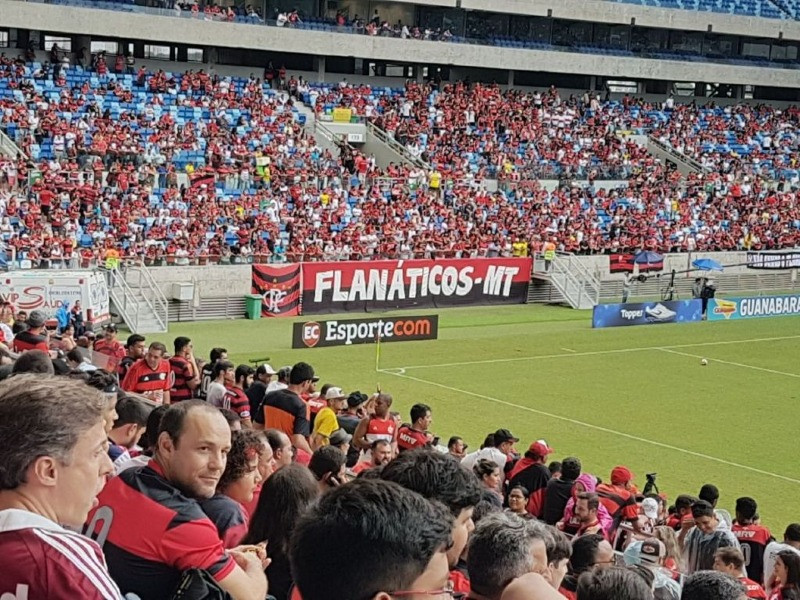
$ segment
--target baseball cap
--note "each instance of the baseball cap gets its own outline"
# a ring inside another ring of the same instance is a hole
[[[626,548],[623,554],[624,562],[628,565],[637,565],[641,564],[650,565],[658,565],[661,559],[666,556],[666,549],[664,545],[660,540],[653,538],[649,538],[642,541],[635,542]]]
[[[117,326],[112,323],[108,323],[104,328],[105,331],[116,332],[118,331]]]
[[[258,366],[256,370],[256,375],[261,375],[266,374],[272,376],[278,373],[267,363]]]
[[[342,428],[333,431],[329,439],[331,445],[337,446],[345,443],[349,443],[352,439],[352,435],[348,433]]]
[[[518,442],[519,438],[515,437],[508,429],[498,429],[494,434],[494,442],[496,446],[502,443],[510,441],[514,442]]]
[[[543,457],[553,453],[553,449],[549,446],[545,440],[538,440],[530,444],[528,451],[532,454],[537,455]]]
[[[611,476],[611,483],[614,485],[622,485],[634,479],[634,474],[626,467],[622,466],[618,466],[612,469]]]
[[[33,310],[29,315],[26,321],[27,325],[32,328],[36,328],[44,326],[46,321],[46,316],[44,312],[37,310]]]
[[[346,397],[341,388],[336,387],[332,387],[327,390],[325,397],[326,400],[342,399],[346,398]]]
[[[646,498],[641,502],[642,511],[648,519],[658,519],[658,501],[654,498]]]
[[[354,391],[349,395],[347,399],[347,403],[350,408],[355,408],[362,405],[367,402],[368,398],[367,396],[359,391]]]

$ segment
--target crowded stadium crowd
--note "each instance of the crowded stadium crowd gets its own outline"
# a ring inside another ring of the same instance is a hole
[[[461,598],[475,600],[723,600],[800,598],[800,524],[794,523],[774,535],[761,521],[756,498],[730,498],[723,487],[708,483],[699,490],[660,490],[654,474],[634,474],[625,465],[609,465],[603,473],[588,473],[566,447],[555,449],[542,439],[520,441],[504,423],[485,423],[490,431],[478,449],[469,448],[458,432],[437,432],[433,418],[437,407],[418,403],[400,414],[388,390],[369,395],[337,386],[335,375],[317,373],[307,362],[274,369],[269,364],[235,365],[222,347],[211,348],[206,362],[187,337],[176,337],[169,346],[134,333],[123,343],[111,324],[96,338],[77,315],[68,316],[51,332],[42,312],[23,313],[6,303],[0,306],[0,380],[0,592],[6,598],[171,600],[176,598],[347,600]]]
[[[587,254],[632,251],[643,247],[663,251],[793,248],[799,238],[796,108],[782,111],[763,106],[703,107],[666,102],[659,106],[625,96],[621,101],[602,100],[593,93],[563,98],[556,88],[530,94],[483,84],[408,84],[401,90],[358,85],[316,85],[287,74],[285,68],[265,68],[265,79],[225,77],[199,70],[182,73],[150,72],[98,53],[85,70],[65,63],[57,48],[46,64],[0,56],[0,126],[23,150],[25,157],[0,160],[0,234],[8,251],[41,267],[89,266],[102,262],[109,251],[155,265],[381,258],[507,256],[519,240],[533,253],[550,240],[561,250]],[[305,124],[300,102],[313,107],[319,117],[343,106],[389,133],[426,167],[392,164],[381,170],[373,158],[345,145],[337,152],[321,148]],[[650,135],[709,168],[684,178],[660,163],[629,135]],[[489,192],[483,182],[497,177],[499,191]],[[560,180],[554,190],[539,181],[544,177]]]

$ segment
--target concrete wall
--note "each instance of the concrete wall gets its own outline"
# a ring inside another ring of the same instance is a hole
[[[672,81],[710,81],[729,84],[792,87],[800,87],[800,71],[757,67],[605,56],[584,54],[406,40],[239,24],[226,23],[139,14],[130,14],[63,6],[0,0],[0,25],[26,29],[32,27],[44,31],[114,37],[124,30],[129,38],[157,42],[169,42],[202,47],[209,44],[225,48],[244,48],[343,57],[367,57],[379,60],[495,69],[499,65],[515,71],[539,71],[555,73],[576,73],[635,79],[658,79]],[[744,19],[750,25],[734,32],[775,37],[782,29],[786,39],[800,39],[800,24],[768,20],[770,31],[761,33],[767,24],[757,19]],[[660,11],[653,15],[653,25],[666,26],[671,20],[682,19],[681,11]],[[635,7],[604,2],[587,2],[617,15]],[[582,0],[573,11],[562,16],[591,18]],[[473,8],[498,10],[498,4],[472,0]],[[700,22],[696,13],[686,11],[686,17]],[[505,7],[512,11],[518,5],[506,0]]]

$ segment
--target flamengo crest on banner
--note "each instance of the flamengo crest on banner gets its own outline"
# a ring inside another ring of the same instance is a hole
[[[262,316],[272,317],[281,316],[295,316],[300,314],[300,281],[301,265],[278,266],[268,265],[253,265],[252,274],[252,293],[260,295],[262,299]]]

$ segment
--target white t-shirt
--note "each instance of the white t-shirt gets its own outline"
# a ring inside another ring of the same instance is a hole
[[[223,402],[226,392],[225,386],[213,380],[208,386],[206,399],[209,404],[220,408],[223,406]]]
[[[493,447],[487,447],[468,454],[467,454],[461,462],[462,467],[472,470],[475,464],[481,459],[486,459],[492,461],[499,467],[502,473],[507,461],[506,455],[498,449]]]

